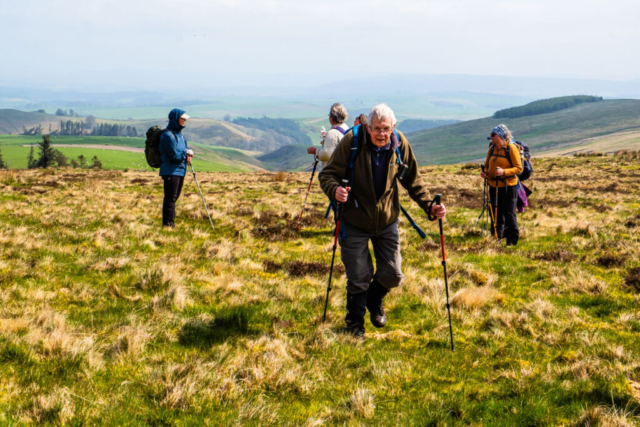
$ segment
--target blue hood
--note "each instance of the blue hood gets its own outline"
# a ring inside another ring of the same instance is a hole
[[[185,112],[185,111],[177,108],[173,108],[175,109],[171,110],[168,116],[169,122],[166,128],[176,133],[180,133],[184,127],[179,124],[178,120]]]

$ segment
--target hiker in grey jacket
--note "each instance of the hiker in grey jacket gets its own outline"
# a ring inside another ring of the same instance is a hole
[[[322,143],[322,147],[318,149],[312,146],[308,148],[308,154],[314,154],[320,162],[321,169],[324,169],[333,152],[342,138],[349,128],[345,123],[348,117],[348,113],[344,106],[339,103],[334,103],[331,107],[329,114],[329,121],[332,127],[327,133]]]
[[[348,331],[360,338],[364,338],[364,316],[369,309],[371,323],[378,328],[385,326],[386,320],[383,304],[383,299],[390,289],[400,286],[402,279],[398,218],[400,213],[399,192],[399,182],[408,191],[409,195],[424,211],[437,218],[443,218],[446,213],[444,205],[431,204],[431,198],[419,171],[416,159],[409,143],[402,133],[394,133],[396,121],[393,111],[387,105],[381,104],[374,107],[369,114],[368,123],[349,131],[339,144],[326,167],[319,175],[320,186],[329,198],[343,204],[342,221],[344,232],[339,235],[341,258],[347,274],[347,314],[345,319]],[[359,141],[357,155],[353,161],[353,170],[349,168],[353,140],[356,129]],[[407,166],[401,182],[395,178],[402,166]],[[376,263],[375,271],[368,245],[372,242]],[[346,178],[352,181],[346,189],[340,186],[341,180]]]

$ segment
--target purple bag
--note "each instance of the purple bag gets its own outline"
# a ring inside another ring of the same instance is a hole
[[[517,213],[523,213],[528,205],[528,197],[533,192],[528,188],[521,182],[519,182],[518,185]]]

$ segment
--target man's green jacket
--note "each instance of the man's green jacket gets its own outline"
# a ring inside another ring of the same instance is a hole
[[[385,190],[380,199],[376,200],[371,167],[371,153],[364,139],[369,137],[363,125],[359,132],[358,137],[363,139],[357,156],[354,162],[353,182],[349,182],[351,189],[349,200],[343,205],[342,220],[347,224],[367,231],[372,234],[377,234],[397,220],[400,212],[398,181],[396,177],[399,167],[397,161],[396,146],[400,147],[401,158],[403,163],[408,166],[408,170],[401,183],[407,190],[411,198],[426,212],[431,199],[429,192],[426,188],[421,175],[418,170],[417,162],[409,143],[402,133],[398,131],[399,141],[391,137],[391,152],[388,157],[389,161]],[[351,174],[348,170],[353,137],[353,131],[349,131],[343,138],[335,150],[326,166],[319,175],[319,179],[322,190],[331,200],[335,200],[335,191],[340,185],[342,178],[351,181]]]

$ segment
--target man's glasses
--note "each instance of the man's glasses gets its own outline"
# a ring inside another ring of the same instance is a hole
[[[388,127],[382,128],[377,127],[373,127],[372,130],[373,133],[380,134],[385,134],[387,135],[391,133],[392,132],[392,128]]]

